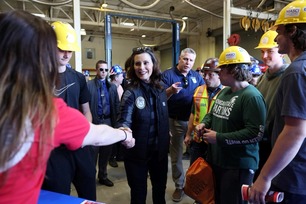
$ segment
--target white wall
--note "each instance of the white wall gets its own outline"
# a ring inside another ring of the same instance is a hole
[[[166,70],[167,69],[172,67],[172,49],[165,49],[167,50],[163,50],[160,54],[160,66],[162,71]]]
[[[105,55],[104,38],[95,36],[92,41],[89,41],[89,36],[86,36],[82,41],[82,69],[86,69],[95,68],[95,63],[99,60],[105,60]],[[120,39],[116,38],[118,39],[112,39],[112,65],[118,64],[121,65],[124,69],[124,65],[127,58],[132,54],[132,50],[133,48],[141,46],[138,40],[132,39]],[[86,49],[90,49],[92,50],[94,54],[92,59],[87,59]],[[74,67],[75,63],[73,58],[71,61],[71,65]]]

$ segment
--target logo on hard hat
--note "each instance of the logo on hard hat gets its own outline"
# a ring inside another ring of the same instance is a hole
[[[236,59],[236,53],[234,52],[229,52],[231,53],[226,53],[226,56],[225,57],[227,60]]]
[[[240,47],[238,48],[239,52],[243,53],[243,52],[248,54],[246,50],[243,48]]]
[[[300,8],[290,8],[286,10],[285,17],[298,17],[300,14]]]
[[[75,38],[74,35],[73,35],[69,33],[68,33],[66,37],[67,41],[71,43],[74,43],[75,42]]]
[[[262,44],[268,44],[269,40],[269,38],[267,37],[263,37],[261,41]]]

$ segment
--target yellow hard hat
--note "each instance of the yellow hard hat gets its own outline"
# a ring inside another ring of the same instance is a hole
[[[275,23],[275,26],[271,29],[276,29],[277,25],[286,24],[302,23],[306,23],[306,1],[304,0],[297,0],[290,3],[286,6],[280,11],[279,16]]]
[[[276,37],[278,34],[277,32],[272,30],[269,30],[263,34],[257,47],[254,48],[257,49],[268,49],[278,47],[278,44],[274,41]]]
[[[243,48],[238,46],[231,46],[227,48],[221,53],[221,54],[219,58],[219,63],[218,67],[223,66],[221,65],[236,64],[243,64],[243,63],[247,64],[251,64],[251,61],[249,53]]]
[[[77,37],[76,33],[74,29],[69,23],[58,21],[51,23],[51,25],[56,33],[57,41],[57,47],[62,50],[67,51],[80,51],[80,48],[78,44]]]

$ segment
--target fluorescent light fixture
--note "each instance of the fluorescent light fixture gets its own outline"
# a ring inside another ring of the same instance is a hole
[[[81,27],[80,34],[82,35],[86,35],[86,30],[82,28]]]
[[[126,26],[134,26],[135,24],[134,23],[126,22],[122,22],[119,24]]]
[[[140,37],[145,38],[147,36],[144,34]]]
[[[183,16],[182,19],[183,20],[187,20],[189,18],[187,16]]]
[[[33,13],[32,14],[39,17],[44,18],[46,17],[45,14]]]
[[[101,8],[105,8],[109,5],[107,3],[103,3],[101,7]]]

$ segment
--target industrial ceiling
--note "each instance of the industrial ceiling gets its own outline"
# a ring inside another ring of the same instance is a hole
[[[172,26],[171,22],[175,22],[179,23],[181,30],[181,38],[194,35],[201,35],[203,24],[207,24],[215,30],[223,26],[215,24],[216,19],[222,19],[224,14],[224,1],[230,2],[231,8],[243,9],[250,18],[256,18],[261,14],[265,14],[265,16],[274,16],[278,13],[280,9],[291,1],[267,0],[257,1],[253,0],[155,0],[73,0],[78,1],[80,8],[80,18],[81,28],[85,29],[88,36],[104,36],[104,25],[105,15],[110,14],[112,23],[112,34],[114,37],[129,38],[137,38],[140,40],[154,42],[160,44],[169,43],[172,38]],[[74,5],[72,0],[0,0],[0,12],[2,12],[19,9],[28,11],[34,14],[43,14],[45,20],[50,21],[62,20],[73,24],[74,20]],[[238,24],[244,13],[237,14],[231,15],[231,24]],[[188,17],[188,19],[182,20],[183,17]],[[141,35],[146,35],[146,38],[142,38]]]

